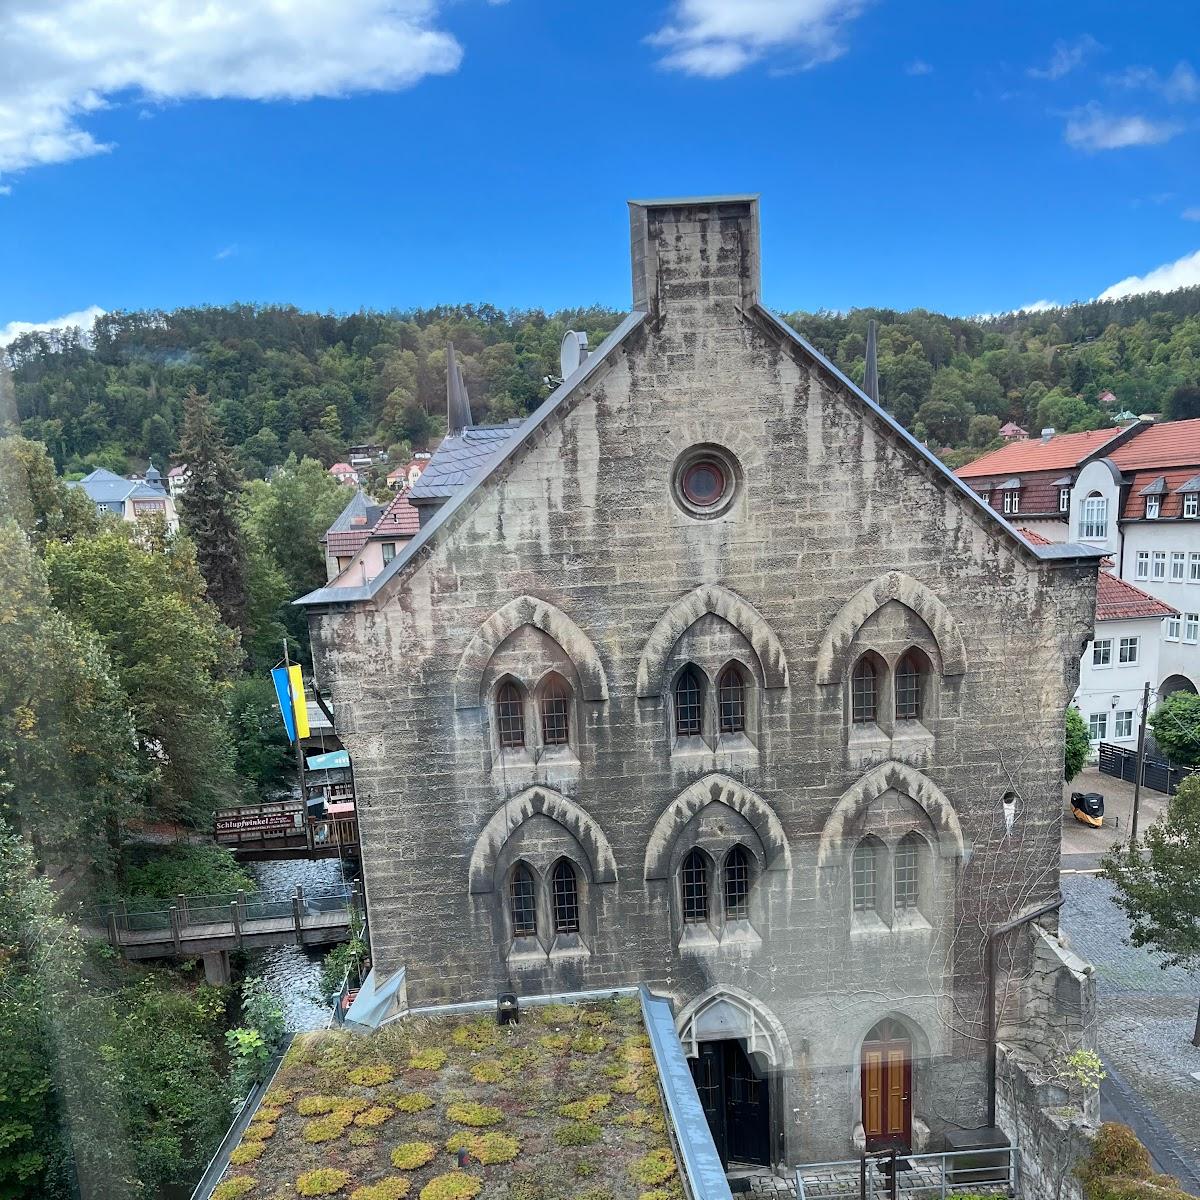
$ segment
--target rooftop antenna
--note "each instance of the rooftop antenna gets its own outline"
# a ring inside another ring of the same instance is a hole
[[[452,342],[447,342],[447,398],[448,434],[452,436],[473,425],[469,399],[461,368],[458,363]]]
[[[586,333],[568,330],[564,336],[560,349],[560,376],[564,380],[574,373],[586,360],[588,356],[588,338]]]
[[[877,327],[875,319],[869,319],[868,324],[866,341],[864,385],[863,389],[869,398],[875,403],[879,403],[879,382],[877,352]]]

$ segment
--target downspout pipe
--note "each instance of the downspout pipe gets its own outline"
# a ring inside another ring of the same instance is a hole
[[[988,1023],[988,1062],[987,1066],[988,1128],[996,1127],[996,1092],[998,1015],[996,1011],[997,950],[1000,939],[1007,934],[1061,908],[1066,899],[1060,893],[1056,898],[991,929],[987,938],[986,1010]]]

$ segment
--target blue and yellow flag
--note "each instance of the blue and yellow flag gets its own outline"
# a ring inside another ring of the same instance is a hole
[[[287,734],[290,742],[295,742],[297,735],[302,739],[308,737],[310,732],[301,669],[297,664],[290,667],[277,667],[271,672],[279,706]]]

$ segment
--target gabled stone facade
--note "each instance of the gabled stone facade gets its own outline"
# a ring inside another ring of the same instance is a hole
[[[1032,548],[759,303],[757,200],[734,198],[632,204],[635,313],[547,403],[469,493],[449,502],[369,588],[309,596],[316,670],[355,766],[374,966],[383,975],[404,964],[410,1004],[600,988],[642,981],[674,997],[683,1044],[699,1055],[715,1039],[736,1039],[758,1075],[768,1158],[777,1162],[846,1157],[862,1133],[863,1040],[883,1021],[911,1050],[911,1143],[984,1122],[983,954],[986,930],[1057,894],[1063,719],[1092,623],[1097,557],[1078,547]],[[555,932],[555,881],[568,864],[577,878],[578,928]],[[851,676],[867,661],[874,667],[875,713],[860,687],[857,722]],[[696,870],[708,876],[708,920],[697,917]],[[525,745],[503,747],[502,733],[521,712]],[[549,739],[566,696],[567,744]],[[675,689],[694,686],[694,706],[677,709]],[[514,932],[514,881],[528,925]]]

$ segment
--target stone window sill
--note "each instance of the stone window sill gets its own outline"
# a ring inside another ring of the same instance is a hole
[[[510,963],[517,964],[533,964],[544,963],[548,957],[547,951],[538,937],[521,937],[513,939],[507,958]]]
[[[679,945],[680,950],[684,952],[694,951],[699,952],[715,951],[719,949],[720,943],[712,928],[707,924],[685,924]]]
[[[851,938],[887,936],[892,932],[890,928],[877,913],[856,911],[852,913],[851,932]]]
[[[553,960],[590,957],[590,950],[578,934],[556,934],[549,956]]]

